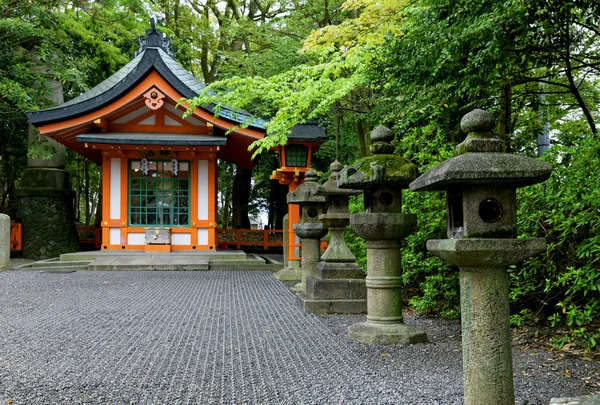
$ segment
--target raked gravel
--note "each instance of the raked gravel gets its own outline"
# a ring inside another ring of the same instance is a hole
[[[411,346],[370,346],[348,341],[345,334],[347,325],[364,320],[364,316],[316,315],[301,313],[290,290],[267,272],[251,271],[154,272],[80,272],[60,274],[13,270],[0,274],[0,404],[123,404],[181,404],[462,404],[462,382],[460,325],[455,322],[408,316],[405,321],[427,330],[431,343]],[[514,369],[517,404],[548,404],[551,397],[568,397],[597,391],[598,363],[568,358],[558,359],[552,352],[518,346],[514,350]],[[590,376],[597,378],[586,386],[582,379]]]

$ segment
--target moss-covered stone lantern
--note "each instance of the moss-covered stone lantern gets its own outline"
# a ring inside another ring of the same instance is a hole
[[[546,242],[542,239],[517,239],[516,210],[516,188],[545,181],[551,175],[552,165],[535,159],[504,153],[503,143],[491,135],[496,122],[491,114],[482,110],[475,110],[463,117],[461,127],[467,135],[466,140],[457,147],[458,156],[440,164],[421,176],[409,185],[412,191],[447,191],[448,240],[428,240],[427,248],[431,253],[460,268],[461,311],[465,405],[497,404],[502,405],[514,404],[514,393],[512,367],[511,336],[509,325],[509,279],[506,266],[517,263],[545,250]]]
[[[292,226],[295,233],[301,240],[301,259],[302,273],[301,282],[293,288],[297,291],[305,291],[307,277],[315,275],[315,266],[319,263],[320,257],[320,239],[327,233],[327,229],[318,217],[323,214],[326,202],[325,197],[316,195],[319,188],[317,181],[317,172],[311,168],[305,175],[304,182],[293,191],[289,192],[287,196],[287,200],[288,204],[300,204],[300,222]]]
[[[402,312],[402,274],[400,245],[402,240],[416,228],[416,215],[402,213],[402,190],[408,188],[409,183],[416,178],[417,170],[416,166],[399,156],[393,154],[395,148],[391,143],[394,137],[393,132],[386,127],[380,126],[371,133],[371,156],[360,159],[357,163],[342,170],[339,177],[338,183],[341,188],[364,189],[365,214],[351,214],[350,225],[355,233],[366,240],[367,254],[367,322],[350,325],[348,332],[349,338],[358,342],[377,344],[406,344],[426,342],[427,338],[425,333],[413,326],[404,324]]]
[[[327,248],[316,267],[314,276],[308,276],[306,280],[306,293],[298,293],[298,302],[304,311],[315,313],[339,313],[350,314],[366,312],[366,290],[363,270],[356,262],[356,258],[352,253],[345,241],[344,236],[350,217],[348,210],[349,196],[358,195],[362,192],[357,190],[339,188],[337,184],[338,176],[343,166],[336,160],[330,166],[331,174],[326,182],[317,190],[316,195],[325,197],[327,201],[327,212],[319,217],[329,230],[331,237]]]

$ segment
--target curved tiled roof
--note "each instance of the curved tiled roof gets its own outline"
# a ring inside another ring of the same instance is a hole
[[[124,95],[133,87],[147,76],[152,70],[156,70],[167,82],[185,98],[193,98],[199,95],[206,86],[179,64],[175,60],[169,50],[168,39],[152,25],[151,29],[147,30],[145,37],[140,38],[140,49],[133,60],[95,87],[75,98],[55,107],[33,112],[27,114],[31,123],[37,126],[60,121],[80,116],[104,106]],[[264,131],[267,121],[257,117],[243,110],[235,109],[225,106],[221,106],[218,113],[219,117],[237,124],[245,124],[252,128]],[[325,131],[313,121],[295,126],[287,139],[304,142],[324,142],[326,138]],[[202,108],[214,114],[215,104]]]
[[[184,97],[194,99],[206,86],[197,79],[188,71],[179,64],[166,52],[159,46],[148,46],[143,49],[134,59],[114,74],[90,90],[71,100],[58,106],[38,111],[28,113],[28,118],[32,124],[37,125],[64,120],[81,115],[106,105],[124,94],[154,69]],[[236,110],[222,105],[219,113],[220,117],[233,122],[264,130],[266,121],[242,110]],[[214,105],[203,108],[212,113]],[[157,29],[150,34],[158,33],[162,37],[162,33]],[[145,38],[148,39],[148,32]]]

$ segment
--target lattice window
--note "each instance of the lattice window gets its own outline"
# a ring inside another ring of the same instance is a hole
[[[150,160],[130,160],[129,183],[129,225],[136,226],[172,227],[189,226],[189,208],[190,186],[189,175],[190,161],[178,161],[178,170],[173,171],[172,161]]]
[[[286,165],[288,167],[306,167],[307,163],[308,149],[305,145],[292,144],[285,147]]]

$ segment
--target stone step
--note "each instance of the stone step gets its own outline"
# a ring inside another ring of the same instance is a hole
[[[60,257],[60,261],[77,261],[86,260],[93,261],[97,259],[106,258],[118,259],[135,257],[174,258],[189,260],[217,260],[242,261],[246,260],[248,255],[242,251],[178,251],[166,253],[146,253],[143,251],[91,251],[89,252],[78,252],[63,254]]]
[[[66,273],[72,273],[78,271],[83,271],[87,269],[86,267],[79,265],[75,266],[64,266],[58,267],[54,266],[44,267],[36,267],[26,266],[28,267],[23,266],[15,269],[12,271],[34,271],[44,273],[59,273],[57,274]]]
[[[75,261],[63,262],[56,259],[52,259],[48,260],[40,261],[31,263],[31,267],[38,268],[64,267],[66,266],[75,267],[79,266],[85,269],[92,261]]]
[[[296,301],[302,311],[317,314],[367,314],[367,303],[366,299],[341,299],[337,300],[333,299],[323,300],[317,300],[310,297],[304,293],[298,293],[296,296]]]
[[[142,270],[189,270],[208,270],[209,261],[195,259],[191,260],[187,259],[168,257],[137,256],[126,258],[119,258],[105,257],[97,259],[88,265],[88,270],[111,270],[115,271]]]
[[[33,270],[42,272],[53,273],[70,273],[81,270],[87,270],[87,267],[90,262],[86,261],[68,262],[70,263],[60,262],[57,258],[53,258],[34,262],[18,267],[14,270]]]

